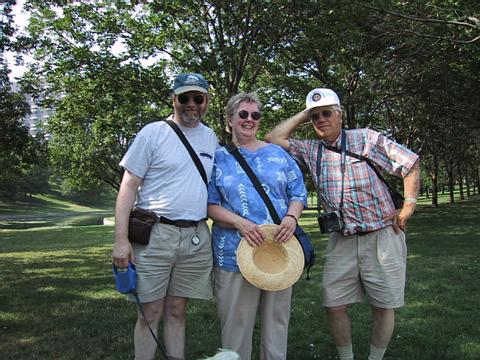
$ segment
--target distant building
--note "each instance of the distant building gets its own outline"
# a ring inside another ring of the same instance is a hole
[[[30,107],[31,113],[26,116],[23,120],[23,124],[28,128],[31,136],[35,136],[38,132],[43,131],[44,127],[48,123],[48,119],[55,113],[54,109],[47,108],[43,108],[37,105],[31,95],[25,94],[25,98],[28,103]],[[12,92],[19,92],[20,90],[19,86],[15,83],[12,83]],[[51,134],[45,134],[45,138],[49,139]]]

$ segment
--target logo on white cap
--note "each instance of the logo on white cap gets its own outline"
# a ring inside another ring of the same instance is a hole
[[[320,100],[322,96],[321,95],[320,93],[314,93],[312,96],[312,101],[316,102]]]

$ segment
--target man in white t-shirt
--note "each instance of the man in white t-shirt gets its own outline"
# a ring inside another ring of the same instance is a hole
[[[120,163],[125,170],[118,195],[115,212],[115,242],[112,255],[114,264],[119,268],[126,268],[129,261],[136,264],[137,274],[137,292],[150,326],[155,332],[163,313],[165,347],[169,359],[184,359],[186,305],[189,298],[208,299],[212,297],[211,279],[212,257],[210,232],[205,222],[207,215],[207,187],[187,150],[172,128],[162,120],[147,125],[140,131]],[[206,113],[208,106],[208,84],[202,75],[194,73],[179,74],[174,81],[173,94],[173,120],[184,134],[200,159],[208,177],[211,176],[215,151],[218,141],[213,131],[201,123],[202,116]],[[131,244],[128,239],[128,228],[130,212],[134,206],[154,211],[160,219],[153,227],[148,245]],[[139,312],[134,333],[135,359],[153,359],[156,351],[156,344],[143,317]]]

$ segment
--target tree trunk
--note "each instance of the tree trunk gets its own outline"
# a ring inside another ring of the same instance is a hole
[[[454,193],[454,187],[455,183],[454,174],[454,167],[452,163],[449,159],[444,159],[445,165],[445,170],[447,174],[447,183],[449,195],[449,201],[451,205],[455,202]]]
[[[477,193],[480,193],[480,170],[477,165],[477,169],[476,167],[474,174],[475,174],[475,182],[477,189]]]
[[[463,184],[464,183],[463,172],[461,167],[459,163],[457,163],[458,179],[459,188],[460,194],[460,198],[461,200],[465,200]]]
[[[434,155],[433,158],[432,171],[431,169],[430,176],[432,184],[431,192],[432,194],[432,199],[431,203],[433,207],[438,207],[438,170],[439,166],[438,161],[438,156]]]
[[[467,198],[470,198],[471,197],[470,182],[470,177],[469,179],[468,172],[465,177],[465,182]]]

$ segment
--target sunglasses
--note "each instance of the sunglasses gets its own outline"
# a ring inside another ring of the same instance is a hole
[[[333,112],[330,110],[323,110],[319,113],[313,113],[311,116],[311,121],[318,121],[320,119],[320,115],[321,115],[325,118],[329,118],[332,114]]]
[[[180,94],[179,96],[178,94],[178,100],[180,104],[186,104],[189,102],[190,96],[188,96],[184,94]],[[199,105],[203,104],[205,100],[204,96],[200,95],[195,95],[197,96],[193,96],[193,100],[195,104]]]
[[[250,115],[252,119],[256,121],[260,120],[261,116],[261,113],[256,111],[254,111],[250,113],[248,111],[244,110],[240,110],[239,112],[238,110],[238,114],[241,119],[248,119],[249,114]]]

